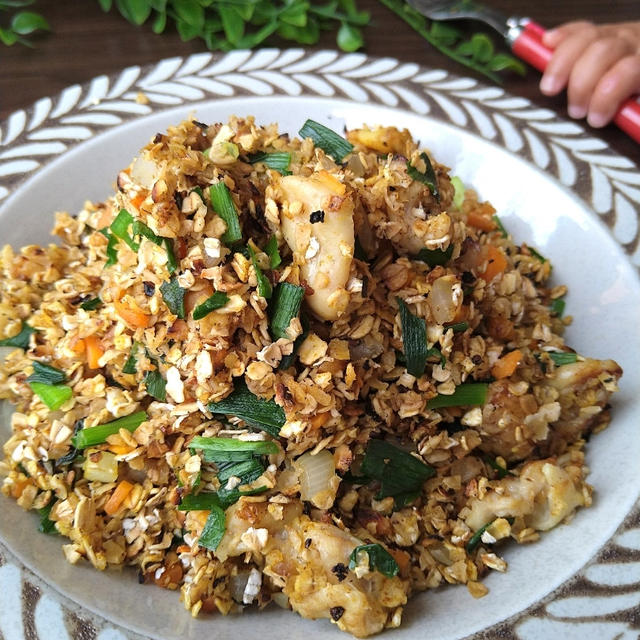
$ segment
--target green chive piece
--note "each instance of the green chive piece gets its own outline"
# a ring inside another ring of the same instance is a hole
[[[14,336],[0,340],[0,347],[14,347],[26,350],[29,348],[30,336],[38,331],[23,321],[22,321],[19,333]]]
[[[300,138],[311,138],[316,147],[321,148],[325,153],[333,158],[335,162],[341,162],[345,156],[353,151],[354,146],[341,136],[325,126],[308,118],[299,131]]]
[[[29,385],[33,391],[50,410],[54,411],[58,409],[72,397],[72,389],[65,385],[60,384],[52,385],[39,382],[30,382]]]
[[[278,171],[283,175],[291,175],[289,168],[291,160],[291,154],[288,152],[273,152],[269,153],[265,152],[258,152],[249,156],[249,162],[252,164],[261,163],[265,164],[268,168]]]
[[[237,488],[231,489],[227,489],[223,488],[219,489],[217,493],[220,500],[221,507],[225,509],[238,501],[241,496],[251,496],[261,494],[269,489],[265,486],[261,486],[256,488],[244,490],[241,490]]]
[[[461,179],[456,176],[451,177],[451,182],[454,188],[453,203],[457,210],[461,210],[464,201],[465,195],[465,187]]]
[[[118,432],[122,427],[133,433],[141,424],[147,420],[147,414],[143,410],[135,413],[122,417],[108,423],[80,430],[72,439],[72,445],[78,449],[82,449],[105,442],[108,436]]]
[[[255,252],[251,246],[247,244],[247,247],[257,280],[257,289],[260,296],[266,299],[271,298],[273,291],[272,286],[267,277],[263,273],[258,263]]]
[[[269,326],[272,336],[276,339],[286,337],[286,331],[292,319],[298,315],[305,291],[304,287],[285,282],[281,282],[275,289],[271,303],[269,312],[270,320]]]
[[[470,327],[467,321],[461,321],[463,322],[452,323],[443,325],[445,329],[452,329],[454,333],[458,333],[466,331]]]
[[[134,241],[132,236],[129,233],[129,226],[133,224],[134,220],[130,213],[125,209],[121,209],[120,211],[109,227],[114,236],[124,241],[133,251],[137,252],[139,249],[139,244]]]
[[[508,233],[503,224],[501,220],[497,214],[493,214],[492,218],[496,224],[497,227],[501,234],[501,237],[506,238],[508,237]]]
[[[429,189],[438,202],[440,201],[440,194],[438,188],[437,178],[430,159],[426,153],[422,152],[419,157],[424,161],[426,168],[424,173],[417,170],[408,160],[406,165],[408,174],[412,179],[420,182],[429,187]]]
[[[549,356],[553,361],[557,368],[564,365],[576,363],[578,359],[578,354],[571,352],[548,352]]]
[[[91,310],[95,310],[101,306],[103,301],[98,297],[94,297],[96,298],[89,299],[83,302],[79,306],[79,308],[89,311]]]
[[[233,438],[195,436],[189,443],[190,449],[201,449],[206,456],[207,461],[218,462],[245,460],[257,455],[264,455],[275,454],[279,452],[279,448],[275,442],[269,441],[244,441]]]
[[[173,274],[178,268],[178,263],[174,252],[172,239],[168,238],[163,238],[163,243],[165,247],[167,254],[167,267],[170,274]]]
[[[432,346],[427,351],[427,358],[431,357],[435,357],[439,358],[441,367],[444,368],[446,364],[446,359],[438,347]]]
[[[165,302],[171,313],[182,319],[185,319],[184,298],[186,290],[181,287],[180,286],[176,277],[173,277],[170,281],[166,281],[161,284],[160,289],[163,299]]]
[[[194,494],[188,494],[183,497],[178,507],[178,509],[182,511],[203,510],[211,510],[216,507],[220,507],[220,501],[216,492],[203,492],[196,495]]]
[[[381,544],[370,544],[360,545],[354,548],[349,557],[349,569],[355,569],[359,563],[358,555],[362,553],[366,553],[368,557],[368,561],[369,569],[378,571],[390,579],[399,573],[399,566],[393,557]]]
[[[366,477],[380,482],[380,490],[376,499],[380,499],[390,496],[402,501],[410,494],[414,500],[422,489],[424,482],[435,474],[435,469],[428,465],[409,453],[382,440],[374,439],[369,441],[361,467],[361,473]]]
[[[548,262],[547,261],[547,259],[534,248],[530,247],[528,247],[529,252],[537,259],[542,263]]]
[[[269,239],[265,248],[265,253],[269,256],[271,269],[276,269],[280,265],[282,261],[279,252],[277,239],[275,235],[272,235]]]
[[[553,300],[550,306],[550,310],[551,314],[558,317],[562,317],[564,313],[566,305],[566,301],[562,298],[558,298]]]
[[[264,400],[251,393],[243,380],[238,380],[235,385],[234,391],[228,396],[222,400],[208,405],[210,413],[235,416],[245,421],[249,426],[263,430],[274,437],[278,437],[281,429],[286,420],[284,410],[272,400]]]
[[[507,476],[514,476],[514,474],[505,467],[501,466],[496,460],[488,456],[487,455],[484,459],[487,464],[495,470],[496,470],[500,479],[501,479]]]
[[[35,382],[51,385],[62,383],[66,381],[66,375],[63,371],[38,361],[33,361],[33,373],[25,380],[30,383]]]
[[[210,187],[210,196],[211,204],[215,212],[223,219],[227,226],[227,229],[221,237],[222,242],[229,245],[242,240],[242,233],[237,210],[227,185],[224,182],[220,181]]]
[[[105,268],[111,266],[117,263],[117,250],[118,238],[107,230],[101,230],[105,236],[108,240],[107,249],[106,247],[107,260],[105,264]]]
[[[229,297],[224,292],[215,292],[201,304],[195,307],[192,314],[194,320],[199,320],[203,318],[213,311],[223,307],[228,303]]]
[[[221,506],[216,505],[212,507],[202,532],[199,539],[199,545],[215,552],[226,531],[226,522],[225,513]]]
[[[487,529],[491,526],[496,519],[495,518],[478,529],[468,541],[466,547],[467,552],[471,553],[477,548],[481,541],[482,536]]]
[[[291,354],[284,355],[279,364],[278,369],[284,371],[293,365],[299,349],[301,345],[307,337],[309,333],[309,323],[306,314],[302,313],[300,315],[300,319],[302,327],[302,332],[295,340]]]
[[[263,474],[265,469],[258,458],[252,458],[248,460],[221,462],[217,464],[218,470],[217,477],[223,487],[231,477],[239,477],[241,485],[249,484],[258,478]]]
[[[408,373],[418,378],[423,375],[425,369],[427,357],[427,347],[426,324],[424,319],[418,317],[411,313],[408,307],[401,298],[397,298],[402,330],[402,337],[406,362],[406,368]]]
[[[123,373],[128,374],[135,374],[137,370],[137,353],[140,343],[134,342],[131,348],[130,354],[123,368]]]
[[[170,238],[162,237],[157,235],[144,223],[138,220],[134,220],[132,224],[132,234],[135,236],[144,236],[158,246],[164,246],[167,253],[167,266],[169,273],[174,273],[177,269],[178,265],[174,254],[172,242]]]
[[[486,401],[488,390],[488,383],[463,383],[456,388],[453,394],[449,395],[440,394],[428,401],[427,408],[432,409],[447,407],[462,406],[483,405]]]
[[[50,535],[56,535],[59,533],[55,527],[55,522],[50,519],[50,514],[52,509],[54,505],[54,501],[52,501],[44,507],[37,510],[40,517],[40,523],[39,521],[38,531]]]
[[[166,382],[160,373],[158,369],[151,371],[147,371],[144,377],[144,381],[148,395],[149,395],[161,402],[166,402]]]
[[[422,261],[432,267],[446,265],[451,258],[453,251],[453,245],[450,245],[446,250],[436,249],[431,250],[424,248],[415,256],[415,259]]]

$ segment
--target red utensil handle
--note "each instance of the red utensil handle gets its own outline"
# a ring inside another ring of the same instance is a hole
[[[543,73],[554,52],[541,42],[545,31],[544,27],[530,20],[512,44],[512,50],[518,57],[527,62]],[[613,120],[616,125],[638,143],[640,143],[640,104],[638,96],[634,96],[624,101]]]

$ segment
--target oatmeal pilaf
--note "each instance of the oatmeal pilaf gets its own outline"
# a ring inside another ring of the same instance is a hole
[[[516,244],[492,209],[419,148],[407,131],[380,127],[347,131],[346,139],[308,120],[297,139],[235,116],[226,125],[187,121],[155,137],[117,178],[117,193],[103,204],[87,203],[77,216],[57,213],[54,231],[62,244],[1,249],[0,334],[6,357],[0,371],[0,396],[16,403],[11,438],[4,444],[3,491],[25,509],[39,510],[42,531],[64,535],[63,552],[70,563],[88,561],[100,570],[119,565],[136,566],[141,581],[177,591],[191,615],[233,612],[273,602],[309,618],[326,618],[360,638],[399,625],[409,594],[449,583],[465,584],[474,598],[487,593],[481,579],[489,570],[506,571],[495,544],[504,538],[530,543],[592,501],[582,454],[586,436],[608,424],[608,402],[622,371],[613,360],[594,360],[571,351],[563,341],[565,286],[549,286],[550,262],[526,244]]]

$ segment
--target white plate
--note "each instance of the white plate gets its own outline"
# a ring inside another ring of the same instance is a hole
[[[463,587],[448,587],[417,596],[408,605],[401,630],[389,632],[397,640],[428,638],[445,640],[500,632],[525,639],[545,637],[597,639],[637,636],[632,609],[640,604],[640,534],[636,504],[640,488],[640,408],[636,394],[640,384],[640,306],[638,210],[640,176],[633,163],[610,152],[602,141],[588,136],[575,124],[557,120],[555,114],[472,80],[387,59],[323,52],[265,50],[216,56],[205,54],[167,60],[145,69],[133,67],[109,78],[102,76],[83,87],[71,87],[56,98],[45,98],[28,110],[14,113],[0,130],[0,237],[13,245],[48,242],[53,210],[77,211],[85,200],[108,196],[117,173],[156,132],[191,115],[204,122],[225,121],[230,114],[255,115],[260,123],[278,122],[282,130],[295,134],[308,116],[335,128],[380,123],[408,127],[423,145],[493,205],[516,240],[533,244],[554,263],[554,281],[570,285],[566,311],[576,318],[568,333],[568,343],[584,355],[615,358],[625,371],[614,405],[612,426],[589,442],[588,458],[595,495],[593,508],[581,510],[569,526],[560,526],[531,546],[508,545],[504,552],[510,566],[506,575],[492,574],[484,581],[491,590],[487,597],[474,601]],[[134,632],[162,640],[249,637],[258,631],[264,640],[305,637],[310,640],[344,636],[326,621],[309,622],[275,607],[237,617],[190,618],[175,593],[137,584],[135,572],[97,572],[85,566],[70,567],[60,551],[61,539],[37,534],[35,517],[0,496],[0,631],[6,640],[21,638],[25,628],[36,629],[40,638],[81,638],[90,626],[101,640],[135,637]],[[3,440],[9,425],[5,418],[0,426]],[[144,91],[148,104],[135,100]]]

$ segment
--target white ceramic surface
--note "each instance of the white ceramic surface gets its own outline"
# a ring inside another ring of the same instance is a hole
[[[534,245],[554,263],[554,282],[570,284],[566,311],[575,317],[567,342],[583,355],[615,358],[625,371],[614,405],[612,426],[589,442],[588,459],[596,497],[592,508],[580,511],[570,526],[560,526],[534,545],[502,548],[510,566],[506,575],[492,574],[485,580],[490,595],[474,601],[463,587],[449,587],[417,596],[407,608],[403,627],[388,634],[397,640],[495,637],[499,625],[506,637],[630,638],[639,635],[629,608],[640,605],[640,532],[636,515],[615,532],[637,502],[640,489],[640,405],[636,395],[640,384],[640,284],[638,277],[638,210],[640,175],[630,161],[616,156],[574,124],[555,120],[554,114],[471,80],[392,61],[326,52],[310,55],[298,50],[230,53],[220,58],[207,54],[165,61],[145,71],[134,67],[112,78],[99,77],[86,87],[71,88],[59,98],[42,100],[31,111],[14,114],[0,130],[0,239],[15,246],[47,240],[54,210],[76,211],[86,199],[100,199],[110,193],[116,174],[156,132],[189,116],[205,122],[224,121],[230,114],[255,115],[259,123],[279,122],[282,130],[294,134],[309,116],[339,131],[344,125],[391,124],[409,128],[425,147],[496,207],[500,217],[516,239]],[[133,571],[97,573],[85,566],[70,567],[61,555],[60,539],[37,534],[34,514],[23,513],[11,500],[0,498],[0,631],[6,640],[22,640],[27,617],[40,638],[80,638],[82,625],[70,624],[70,611],[93,626],[101,640],[135,637],[132,632],[163,640],[249,637],[258,630],[263,639],[345,637],[326,621],[311,622],[274,608],[237,617],[191,619],[174,593],[138,584]],[[25,583],[41,591],[34,614],[14,610]],[[139,105],[135,99],[141,89],[152,102]],[[0,440],[9,432],[6,419],[0,423]]]

